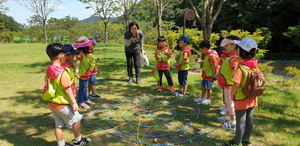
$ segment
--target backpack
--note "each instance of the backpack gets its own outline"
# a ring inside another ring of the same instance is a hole
[[[250,67],[244,66],[249,69],[246,70],[249,70],[248,77],[245,84],[244,89],[243,87],[242,91],[246,96],[247,97],[255,97],[263,94],[263,93],[265,89],[264,85],[265,83],[265,79],[263,73],[262,74],[259,70],[255,70],[248,68]]]

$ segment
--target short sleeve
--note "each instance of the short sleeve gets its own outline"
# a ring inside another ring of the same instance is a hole
[[[238,67],[235,71],[233,77],[231,78],[231,82],[232,81],[239,84],[242,82],[243,78],[242,72],[240,68]]]
[[[216,61],[218,61],[215,56],[210,56],[209,59],[211,65],[214,65],[219,62]]]
[[[68,74],[66,71],[64,71],[61,76],[61,85],[63,88],[67,88],[71,86],[72,84],[72,83]]]
[[[234,57],[230,59],[230,68],[233,69],[237,67],[239,63],[239,61],[237,57]]]
[[[189,54],[186,50],[184,53],[184,58],[185,60],[189,59]]]

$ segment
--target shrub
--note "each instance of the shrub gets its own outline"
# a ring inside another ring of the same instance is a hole
[[[295,67],[286,67],[285,69],[287,72],[287,76],[294,78],[300,78],[300,70]]]
[[[274,67],[270,66],[269,66],[266,64],[259,63],[258,66],[260,71],[264,73],[271,73]]]

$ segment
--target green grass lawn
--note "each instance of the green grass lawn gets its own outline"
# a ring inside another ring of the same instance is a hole
[[[152,50],[146,49],[149,54],[150,66],[143,67],[141,84],[127,83],[126,62],[123,44],[102,44],[94,50],[95,56],[102,59],[97,63],[99,67],[97,90],[103,97],[94,101],[96,105],[87,110],[79,110],[86,117],[82,121],[82,135],[92,138],[91,146],[105,145],[110,146],[130,146],[145,145],[145,143],[160,144],[169,144],[176,143],[183,146],[208,145],[223,145],[224,141],[232,140],[235,132],[220,128],[222,124],[214,120],[221,116],[218,109],[222,103],[222,93],[214,82],[212,105],[204,106],[194,102],[193,99],[198,97],[201,92],[200,84],[201,80],[200,74],[190,71],[189,76],[188,98],[177,98],[173,96],[166,90],[160,93],[156,92],[157,85],[155,79],[149,74],[155,65]],[[1,124],[0,133],[0,145],[7,146],[13,145],[18,146],[57,146],[54,134],[54,121],[45,101],[40,98],[44,82],[43,80],[45,69],[50,62],[45,52],[46,44],[1,44],[0,87],[1,112],[0,119]],[[268,145],[284,146],[288,145],[295,146],[300,145],[299,133],[300,117],[299,84],[292,81],[273,76],[268,73],[265,94],[259,97],[259,107],[255,108],[254,118],[255,125],[251,140],[254,146]],[[283,71],[286,66],[294,66],[299,67],[300,63],[294,63],[269,61],[263,62],[275,67],[274,73]],[[69,142],[73,139],[72,130],[64,130],[65,141]],[[178,86],[176,69],[171,69],[174,84]],[[192,61],[191,66],[198,67],[199,65]],[[165,78],[163,82],[165,88],[168,88]],[[144,110],[151,110],[151,114],[147,114]],[[157,142],[153,141],[158,134]],[[116,105],[120,109],[113,109]],[[144,144],[135,143],[139,141]]]

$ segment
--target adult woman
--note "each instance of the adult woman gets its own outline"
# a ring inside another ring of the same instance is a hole
[[[143,52],[143,35],[142,31],[139,30],[139,25],[135,22],[131,22],[128,27],[128,30],[124,33],[125,45],[125,51],[127,63],[127,72],[129,77],[129,81],[127,82],[131,83],[133,82],[132,63],[134,64],[136,76],[136,83],[139,84],[140,82],[140,69],[139,65],[140,59],[140,52]],[[133,63],[132,61],[133,58]]]

